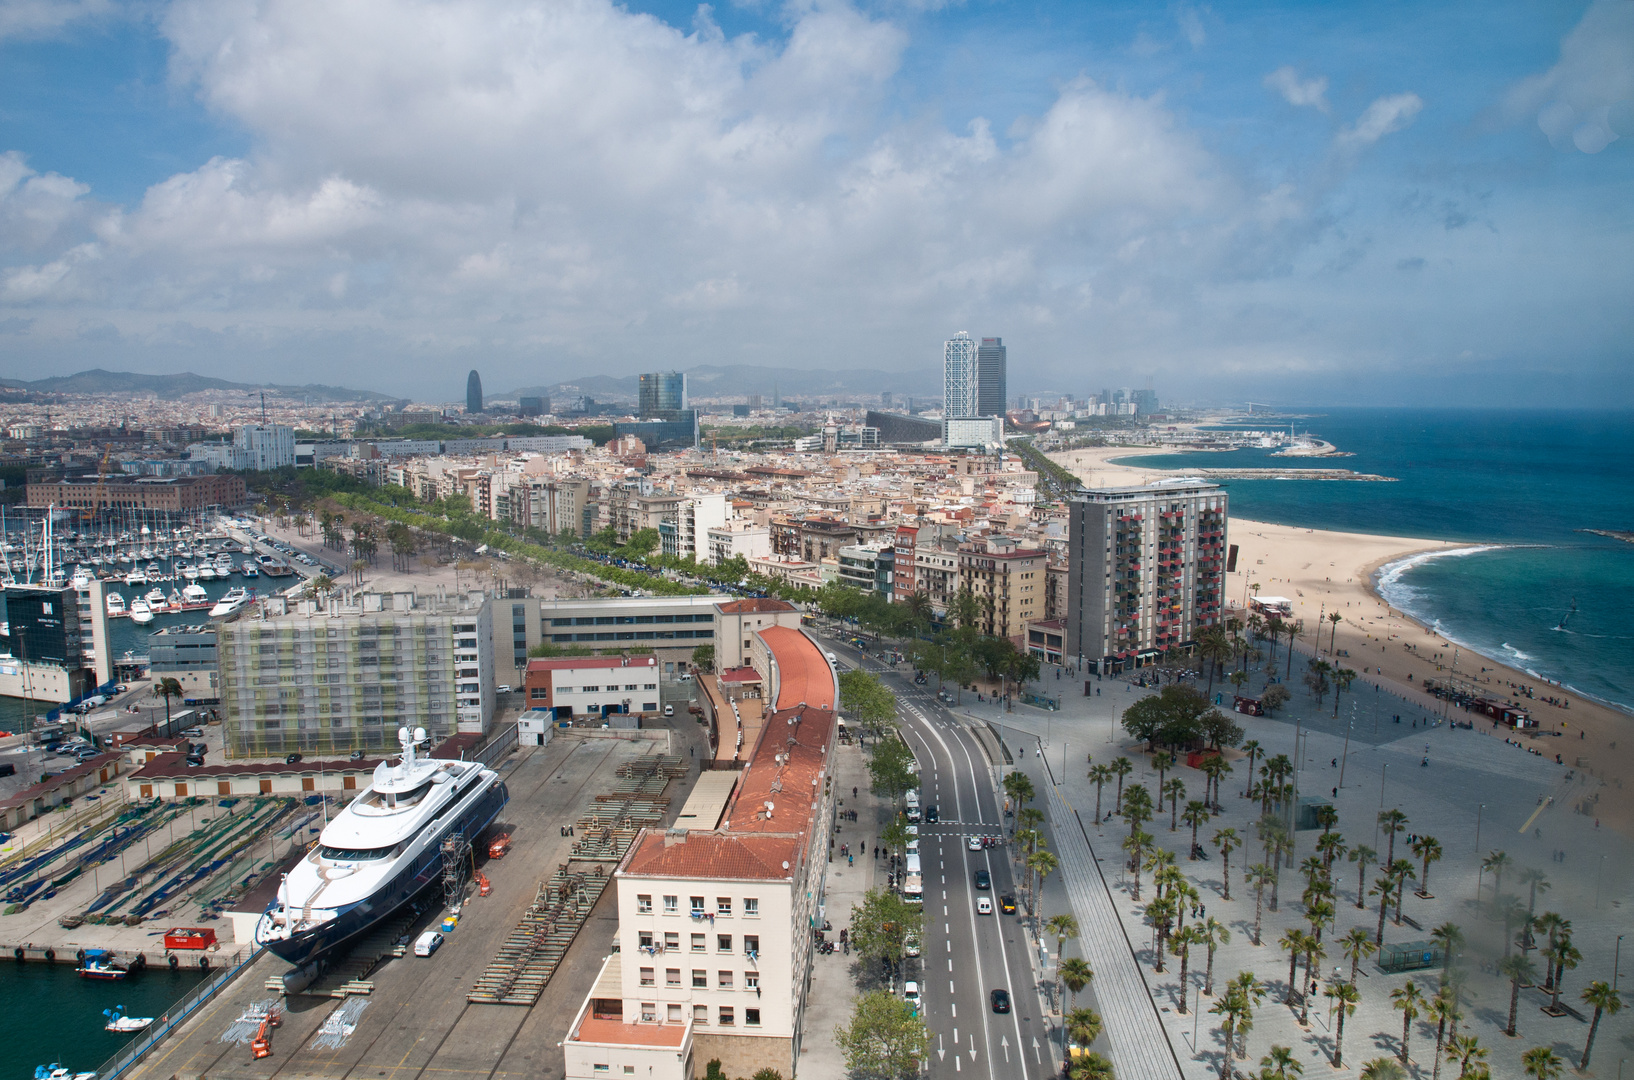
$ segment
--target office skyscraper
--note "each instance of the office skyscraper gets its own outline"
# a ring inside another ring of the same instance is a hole
[[[467,412],[473,414],[481,414],[484,410],[482,385],[478,372],[474,369],[469,372],[467,383]]]
[[[677,414],[688,408],[686,377],[682,372],[643,373],[639,377],[638,406],[640,419],[678,419]]]
[[[944,416],[951,419],[978,416],[978,369],[977,344],[967,332],[962,331],[944,343]]]
[[[1004,416],[1006,411],[1007,393],[1007,353],[1000,337],[983,337],[977,352],[977,395],[975,416]]]

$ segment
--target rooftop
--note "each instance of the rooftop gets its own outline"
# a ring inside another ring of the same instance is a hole
[[[527,671],[601,669],[640,666],[652,666],[657,663],[653,654],[639,654],[627,657],[611,656],[580,656],[538,659],[530,659],[527,664]]]
[[[761,675],[752,667],[747,666],[743,667],[728,668],[721,671],[718,676],[719,681],[726,683],[748,683],[761,681]]]
[[[777,662],[777,699],[774,705],[778,710],[789,709],[802,704],[819,709],[833,709],[837,699],[836,677],[825,656],[815,643],[800,630],[789,627],[768,627],[758,632]]]
[[[717,605],[717,610],[724,614],[791,612],[797,610],[793,604],[774,598],[750,598],[731,601]]]
[[[627,855],[618,873],[662,877],[761,880],[791,879],[802,848],[802,836],[786,834],[737,835],[736,831],[684,831],[666,832],[646,830]]]
[[[636,1024],[615,1020],[586,1016],[580,1022],[577,1030],[568,1036],[571,1041],[620,1046],[670,1047],[679,1050],[686,1040],[688,1024],[650,1023]]]

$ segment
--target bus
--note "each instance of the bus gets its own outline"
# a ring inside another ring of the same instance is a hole
[[[921,858],[917,853],[911,853],[906,856],[906,867],[903,880],[902,895],[904,901],[910,903],[923,903],[923,892]]]

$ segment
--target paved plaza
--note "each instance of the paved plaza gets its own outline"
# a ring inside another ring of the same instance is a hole
[[[1520,738],[1477,718],[1473,730],[1438,721],[1439,702],[1401,698],[1357,681],[1359,693],[1342,697],[1336,720],[1331,696],[1320,709],[1302,687],[1276,718],[1235,717],[1266,754],[1298,755],[1298,794],[1332,801],[1346,843],[1387,850],[1376,824],[1380,808],[1399,808],[1409,821],[1396,840],[1397,857],[1411,858],[1409,834],[1436,836],[1445,854],[1429,868],[1429,900],[1406,892],[1403,923],[1386,922],[1385,945],[1428,940],[1434,926],[1455,922],[1469,939],[1459,962],[1467,974],[1460,1031],[1478,1036],[1496,1078],[1520,1077],[1522,1052],[1547,1045],[1574,1067],[1581,1055],[1591,1016],[1577,996],[1593,980],[1612,981],[1620,934],[1628,930],[1634,851],[1626,837],[1596,826],[1591,800],[1602,781],[1583,774],[1569,737]],[[1181,1013],[1177,958],[1167,957],[1163,974],[1152,971],[1154,936],[1141,907],[1153,897],[1149,872],[1137,904],[1119,845],[1129,830],[1120,818],[1095,822],[1096,786],[1087,779],[1086,755],[1103,764],[1126,756],[1136,767],[1125,782],[1156,786],[1149,756],[1115,722],[1146,690],[1115,679],[1093,681],[1091,697],[1082,696],[1083,683],[1047,666],[1036,689],[1061,697],[1059,712],[1020,706],[1006,712],[966,691],[955,713],[994,726],[1037,787],[1051,847],[1064,862],[1044,892],[1046,914],[1073,907],[1084,935],[1066,948],[1090,959],[1126,938],[1165,1029],[1168,1045],[1186,1077],[1218,1076],[1222,1043],[1206,996],[1196,1005],[1203,980],[1201,950],[1193,951],[1186,1013]],[[1265,859],[1254,838],[1260,803],[1244,798],[1248,759],[1233,751],[1234,772],[1221,783],[1223,811],[1198,830],[1208,858],[1189,861],[1190,828],[1170,831],[1168,806],[1143,828],[1174,853],[1207,915],[1227,924],[1232,938],[1215,955],[1216,984],[1248,970],[1269,988],[1236,1069],[1255,1068],[1273,1044],[1291,1047],[1310,1075],[1356,1073],[1368,1059],[1399,1053],[1403,1019],[1389,995],[1409,981],[1433,995],[1439,970],[1386,975],[1372,958],[1361,963],[1358,1011],[1344,1023],[1344,1070],[1327,1065],[1335,1034],[1325,994],[1312,1002],[1308,1027],[1286,1004],[1289,956],[1275,944],[1289,928],[1305,929],[1298,864],[1313,853],[1319,830],[1296,832],[1293,860],[1281,870],[1279,911],[1263,911],[1262,947],[1251,943],[1255,899],[1243,879],[1244,866]],[[1511,856],[1502,891],[1528,902],[1520,871],[1534,867],[1547,877],[1535,908],[1568,918],[1582,963],[1566,973],[1562,1003],[1581,1013],[1554,1018],[1541,1011],[1549,996],[1536,987],[1521,990],[1515,1038],[1505,1036],[1511,985],[1494,970],[1504,951],[1502,925],[1476,909],[1477,882],[1489,908],[1494,885],[1480,860],[1497,849]],[[1347,861],[1334,866],[1336,921],[1322,936],[1330,955],[1319,967],[1324,990],[1339,967],[1348,979],[1349,964],[1336,943],[1355,925],[1377,930],[1377,900],[1356,909],[1357,865]],[[1617,1077],[1622,1059],[1634,1056],[1634,1007],[1601,1023],[1589,1074]],[[1421,1015],[1409,1036],[1409,1056],[1417,1075],[1430,1076],[1436,1032]],[[1231,855],[1231,901],[1223,899],[1221,859],[1209,839],[1229,826],[1248,842]],[[1187,785],[1180,804],[1203,797],[1204,775],[1183,765],[1169,772]],[[1111,811],[1116,786],[1107,785],[1101,812]],[[1096,983],[1099,999],[1128,990]],[[1122,925],[1107,925],[1114,910]]]

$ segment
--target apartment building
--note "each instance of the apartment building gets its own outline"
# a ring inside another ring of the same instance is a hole
[[[1025,644],[1027,623],[1042,616],[1045,603],[1047,554],[1040,549],[1021,547],[1012,536],[993,535],[978,541],[960,545],[957,552],[959,589],[969,589],[980,606],[980,630],[987,635],[1008,638],[1019,647]]]
[[[1081,658],[1090,669],[1112,672],[1154,661],[1170,648],[1189,647],[1201,629],[1219,624],[1223,599],[1228,506],[1227,493],[1216,484],[1176,478],[1146,486],[1082,491],[1071,498],[1068,541],[1068,609],[1065,646],[1068,656]]]
[[[715,603],[715,667],[721,671],[749,666],[753,635],[771,626],[783,626],[797,629],[800,625],[800,612],[791,603],[773,598],[748,598]]]
[[[891,546],[872,544],[842,546],[837,552],[839,581],[867,592],[878,592],[888,600],[894,596],[893,572],[895,549]]]
[[[742,773],[714,773],[724,784],[699,783],[680,817],[696,827],[643,831],[615,873],[619,951],[609,956],[563,1041],[566,1077],[576,1080],[632,1075],[654,1080],[688,1080],[702,1073],[701,1063],[718,1058],[727,1076],[743,1076],[768,1066],[794,1076],[800,1052],[813,954],[813,927],[824,903],[826,852],[835,799],[829,767],[835,744],[838,679],[815,642],[795,627],[775,626],[754,633],[757,671],[768,688],[760,732]]]
[[[726,525],[729,509],[727,496],[723,493],[705,493],[687,495],[682,499],[673,517],[660,522],[659,527],[662,553],[680,558],[692,558],[706,562],[710,557],[710,530]]]
[[[458,732],[486,732],[495,706],[493,603],[482,595],[428,596],[405,592],[293,601],[274,596],[261,605],[265,616],[223,623],[218,638],[220,694],[228,757],[251,757],[303,753],[343,753],[354,749],[390,751],[400,726],[423,727],[436,740]]]
[[[562,647],[579,646],[602,651],[649,651],[657,657],[660,671],[669,676],[676,674],[676,665],[689,662],[694,648],[713,642],[715,635],[715,606],[723,598],[717,595],[666,597],[614,597],[552,600],[534,597],[495,598],[493,606],[495,682],[508,685],[523,685],[529,650],[543,642]]]
[[[739,556],[745,559],[766,557],[771,553],[770,528],[745,519],[734,519],[707,529],[708,559],[717,566]]]
[[[528,661],[523,684],[529,709],[548,710],[559,722],[588,717],[612,718],[629,717],[633,727],[637,716],[656,714],[661,708],[659,667],[656,656],[649,653],[623,656],[571,657],[535,659]]]

